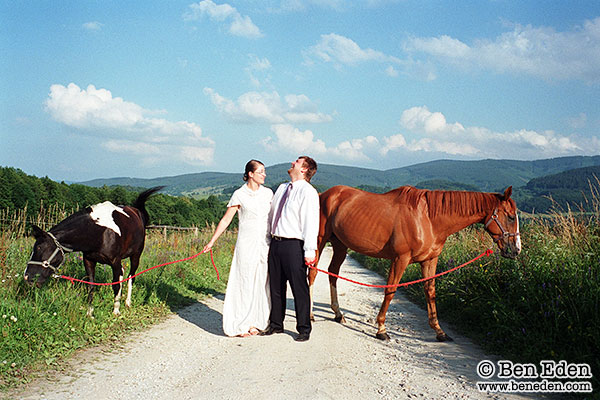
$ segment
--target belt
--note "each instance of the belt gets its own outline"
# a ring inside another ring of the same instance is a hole
[[[280,237],[280,236],[271,235],[271,237],[273,240],[280,241],[298,240],[302,240],[301,239],[293,238]]]

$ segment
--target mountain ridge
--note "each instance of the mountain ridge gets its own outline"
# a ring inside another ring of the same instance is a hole
[[[531,161],[486,159],[482,160],[464,161],[443,159],[392,169],[384,170],[329,164],[319,164],[319,168],[311,183],[323,190],[336,185],[384,187],[393,188],[404,185],[417,185],[422,182],[440,180],[471,185],[482,191],[499,191],[508,186],[523,187],[532,179],[559,173],[573,169],[600,165],[600,155],[596,156],[574,156],[535,160]],[[203,172],[152,178],[140,178],[124,177],[95,179],[77,183],[94,187],[119,185],[137,187],[167,186],[164,191],[173,195],[196,195],[219,194],[226,188],[242,184],[242,173],[233,173],[209,171]],[[267,184],[273,186],[288,179],[287,171],[289,163],[267,166]]]

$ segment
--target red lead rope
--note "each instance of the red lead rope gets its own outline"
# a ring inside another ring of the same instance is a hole
[[[318,271],[352,283],[368,287],[379,288],[393,288],[402,287],[434,279],[452,272],[468,265],[485,256],[487,257],[493,254],[493,249],[488,249],[471,260],[451,269],[426,278],[392,285],[374,285],[360,282],[349,279],[318,268],[313,265],[309,265],[309,268],[312,268]],[[153,269],[193,259],[207,252],[201,252],[186,258],[157,265],[156,265],[118,282],[106,283],[99,283],[86,281],[63,275],[57,277],[68,280],[73,283],[77,282],[99,286],[108,286],[123,283]],[[218,271],[214,261],[212,250],[210,250],[211,261],[217,275],[217,280],[220,279]]]
[[[492,249],[487,249],[487,250],[471,260],[458,266],[446,271],[442,272],[430,277],[424,278],[417,280],[397,284],[393,285],[375,285],[363,283],[349,279],[315,267],[313,264],[308,266],[318,271],[347,281],[356,284],[368,287],[379,288],[394,288],[407,286],[418,283],[434,279],[436,278],[452,272],[461,268],[485,256],[489,256],[494,253]]]
[[[73,283],[78,282],[87,284],[91,285],[102,286],[109,286],[123,283],[153,269],[161,267],[168,265],[190,260],[197,257],[202,254],[207,252],[201,252],[186,258],[178,260],[165,263],[151,267],[136,274],[127,278],[117,282],[107,283],[102,283],[92,282],[86,281],[63,275],[57,276],[70,281]],[[210,253],[212,265],[216,272],[218,281],[220,279],[219,274],[214,261],[212,249],[209,249]]]

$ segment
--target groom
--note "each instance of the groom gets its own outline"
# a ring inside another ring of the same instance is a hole
[[[289,281],[294,299],[297,323],[296,328],[299,334],[294,340],[303,342],[309,340],[311,331],[310,310],[310,297],[307,276],[307,266],[315,263],[319,228],[319,194],[309,182],[317,170],[317,163],[309,156],[300,156],[291,166],[288,171],[291,181],[280,185],[273,198],[271,209],[271,234],[272,238],[268,257],[271,303],[270,323],[266,330],[262,331],[261,335],[270,335],[283,332],[283,321],[285,316],[287,283]]]

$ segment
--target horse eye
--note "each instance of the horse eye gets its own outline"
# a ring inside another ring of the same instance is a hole
[[[514,222],[516,220],[516,216],[512,215],[508,215],[508,219],[510,222]]]

